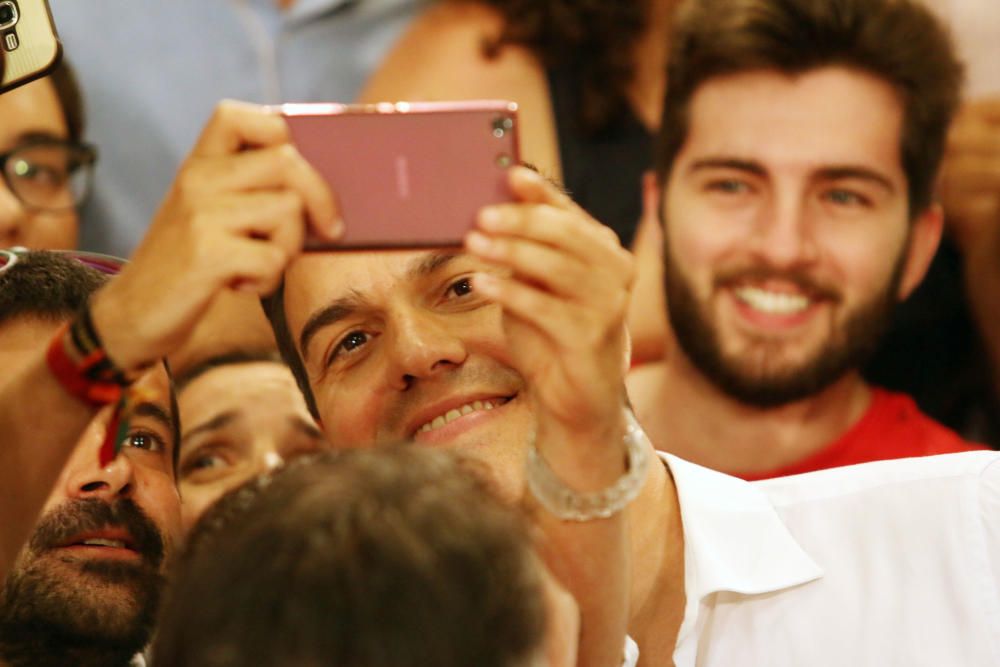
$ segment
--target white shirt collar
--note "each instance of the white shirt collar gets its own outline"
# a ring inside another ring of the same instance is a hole
[[[747,482],[688,462],[669,454],[660,452],[661,458],[667,463],[677,489],[685,539],[685,571],[695,575],[687,592],[688,600],[698,602],[708,595],[723,591],[750,595],[772,592],[799,585],[820,578],[824,572],[793,538],[765,494]]]

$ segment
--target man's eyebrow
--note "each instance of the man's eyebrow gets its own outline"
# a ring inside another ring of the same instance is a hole
[[[755,161],[737,158],[723,157],[709,157],[694,161],[687,169],[688,172],[693,172],[704,169],[729,169],[747,172],[759,176],[763,176],[767,173],[762,164]]]
[[[823,180],[858,179],[874,183],[880,186],[890,194],[895,193],[896,189],[894,185],[890,179],[884,175],[874,170],[865,167],[847,165],[849,166],[834,166],[821,169],[817,172],[817,176]]]
[[[183,434],[182,441],[186,441],[203,432],[207,431],[216,430],[225,426],[233,421],[237,418],[238,414],[236,410],[231,410],[219,414],[212,418],[187,431]]]
[[[455,250],[447,250],[443,251],[434,251],[425,254],[412,260],[405,273],[406,276],[409,280],[413,280],[425,277],[440,269],[456,258],[464,255],[463,252]]]
[[[66,137],[49,131],[41,130],[29,130],[22,133],[17,136],[13,146],[20,146],[26,144],[41,142],[62,141],[66,141]]]
[[[145,401],[137,404],[132,411],[132,416],[147,417],[151,418],[156,421],[169,430],[174,429],[174,421],[166,410],[158,404],[151,402]]]
[[[308,348],[315,335],[322,329],[350,316],[359,310],[363,302],[361,295],[353,291],[350,295],[339,298],[312,314],[301,331],[299,338],[299,348],[302,352],[303,359],[308,358]]]

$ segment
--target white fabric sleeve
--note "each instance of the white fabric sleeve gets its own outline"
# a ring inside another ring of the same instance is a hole
[[[639,656],[639,649],[636,643],[630,636],[626,635],[625,639],[624,656],[622,667],[637,667]]]

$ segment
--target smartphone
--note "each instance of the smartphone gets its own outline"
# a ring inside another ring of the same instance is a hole
[[[62,50],[48,4],[46,0],[0,0],[0,94],[48,74],[60,61]]]
[[[334,243],[310,237],[305,243],[306,250],[440,247],[459,246],[482,206],[511,201],[507,180],[508,168],[518,163],[517,105],[506,101],[473,101],[469,102],[385,103],[370,105],[314,104],[287,104],[280,106],[297,149],[329,183],[339,203],[346,234]]]

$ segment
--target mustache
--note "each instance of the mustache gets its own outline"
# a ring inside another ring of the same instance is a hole
[[[28,547],[37,554],[66,544],[71,539],[82,534],[111,528],[126,531],[131,539],[131,546],[152,568],[159,568],[164,558],[165,542],[161,533],[153,522],[138,505],[128,498],[120,498],[111,503],[93,498],[84,498],[64,503],[42,517],[37,525]]]
[[[842,297],[840,291],[833,286],[820,282],[804,271],[795,269],[783,270],[760,266],[745,268],[737,268],[717,274],[714,280],[714,287],[719,288],[743,282],[764,282],[770,280],[776,280],[791,283],[807,294],[814,298],[839,302]]]

